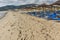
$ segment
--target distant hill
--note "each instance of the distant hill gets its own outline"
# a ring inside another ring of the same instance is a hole
[[[52,4],[53,5],[60,5],[60,0],[57,1]]]
[[[48,5],[44,4],[46,5],[42,4],[41,5],[35,4],[27,4],[25,5],[21,5],[17,6],[13,5],[8,5],[1,7],[0,6],[0,11],[12,10],[17,9],[21,9],[28,8],[37,7],[37,8],[41,6],[47,6],[47,7],[51,5]],[[51,4],[52,5],[60,5],[60,1],[56,1],[55,3]]]
[[[29,7],[35,7],[39,5],[35,4],[27,4],[25,5],[16,6],[12,5],[9,5],[1,7],[0,6],[0,11],[1,11],[10,10],[8,9],[12,10],[17,9],[21,9]]]

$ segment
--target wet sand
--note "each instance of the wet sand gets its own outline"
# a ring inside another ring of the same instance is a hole
[[[44,19],[32,16],[26,14],[22,14],[22,12],[20,12],[8,11],[4,18],[3,17],[0,21],[0,40],[60,40],[60,23],[52,21],[48,21]]]

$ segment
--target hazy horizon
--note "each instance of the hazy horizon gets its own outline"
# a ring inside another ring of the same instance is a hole
[[[30,4],[40,4],[44,3],[49,4],[56,2],[58,0],[0,0],[0,7],[8,5],[19,5]]]

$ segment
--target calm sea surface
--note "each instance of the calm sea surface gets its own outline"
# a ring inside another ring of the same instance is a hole
[[[8,11],[0,11],[0,19],[4,17],[7,12]]]

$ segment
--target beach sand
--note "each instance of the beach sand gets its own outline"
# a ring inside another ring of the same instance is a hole
[[[50,21],[40,18],[32,16],[26,14],[22,14],[22,12],[20,12],[8,11],[4,18],[0,19],[0,40],[60,40],[60,23],[52,21]]]

